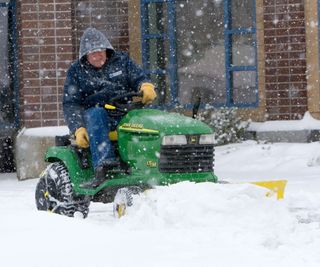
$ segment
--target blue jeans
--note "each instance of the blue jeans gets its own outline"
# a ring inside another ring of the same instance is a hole
[[[121,117],[110,117],[106,109],[99,107],[93,107],[86,110],[84,114],[84,119],[89,136],[90,150],[92,155],[93,167],[95,168],[106,163],[111,162],[116,160],[115,155],[114,148],[112,143],[109,139],[109,132],[115,129],[120,121]]]

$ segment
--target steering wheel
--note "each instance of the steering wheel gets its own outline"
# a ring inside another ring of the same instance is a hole
[[[129,93],[123,94],[110,99],[106,104],[105,107],[109,112],[109,115],[114,116],[124,115],[130,111],[136,109],[141,109],[146,105],[142,103],[142,99],[143,93],[141,92],[131,92]],[[134,97],[138,97],[141,98],[137,101],[133,101],[132,98]],[[112,106],[116,108],[112,108],[109,106]]]

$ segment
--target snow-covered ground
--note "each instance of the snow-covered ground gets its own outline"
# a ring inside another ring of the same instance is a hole
[[[74,267],[115,266],[204,267],[208,266],[227,267],[239,266],[252,267],[276,266],[287,267],[320,267],[320,143],[300,144],[265,144],[248,141],[243,143],[217,147],[216,152],[216,173],[220,179],[234,182],[234,184],[204,184],[183,183],[165,187],[160,187],[136,199],[135,205],[129,209],[128,215],[120,219],[113,218],[111,204],[92,203],[88,219],[69,218],[36,210],[34,200],[34,191],[37,179],[18,182],[14,174],[0,174],[0,266],[8,267],[67,266]],[[265,189],[241,182],[248,181],[273,180],[274,179],[287,179],[288,183],[284,201],[279,201],[265,197]]]

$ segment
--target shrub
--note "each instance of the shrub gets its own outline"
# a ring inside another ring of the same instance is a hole
[[[235,143],[241,141],[243,138],[245,130],[249,127],[249,121],[242,121],[241,117],[237,115],[237,110],[234,108],[222,108],[220,109],[216,109],[212,111],[207,110],[202,112],[198,115],[198,119],[202,120],[213,128],[215,132],[215,141],[217,145],[221,145],[231,143]]]

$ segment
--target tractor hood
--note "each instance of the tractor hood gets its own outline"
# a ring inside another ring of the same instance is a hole
[[[140,109],[131,111],[123,118],[119,125],[119,131],[138,132],[143,132],[153,134],[167,135],[176,134],[209,134],[213,132],[213,131],[209,126],[202,122],[186,116],[175,113],[168,112],[152,109]]]

